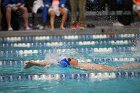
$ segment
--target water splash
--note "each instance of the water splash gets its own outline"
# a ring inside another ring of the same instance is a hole
[[[64,58],[69,58],[67,57],[79,59],[81,60],[83,60],[86,61],[83,59],[86,59],[83,53],[82,55],[80,52],[77,51],[79,50],[73,49],[53,49],[55,50],[50,50],[47,54],[46,52],[45,61],[50,62],[57,62]]]

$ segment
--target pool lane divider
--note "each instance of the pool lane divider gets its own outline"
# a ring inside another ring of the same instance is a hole
[[[91,80],[100,79],[107,79],[122,78],[140,78],[140,72],[101,72],[103,73],[97,72],[99,73],[84,73],[78,74],[74,73],[60,74],[48,74],[32,75],[9,75],[3,76],[5,75],[0,75],[0,82],[7,82],[18,81],[33,80],[58,80],[73,79],[87,79]]]
[[[4,56],[7,55],[5,56],[12,55],[24,55],[28,54],[26,55],[31,54],[29,55],[36,54],[43,54],[50,53],[56,51],[54,52],[59,53],[63,51],[63,52],[68,51],[72,51],[70,50],[74,51],[88,53],[109,53],[124,52],[135,52],[139,51],[138,47],[137,47],[131,46],[133,47],[111,47],[97,48],[77,48],[73,49],[75,48],[67,49],[47,49],[46,51],[46,48],[42,49],[44,48],[38,49],[39,48],[33,49],[23,49],[25,50],[21,49],[23,50],[19,49],[13,49],[13,48],[9,50],[8,49],[8,48],[1,50],[0,51],[0,57]]]
[[[122,62],[126,63],[130,62],[134,63],[135,62],[139,63],[140,61],[140,57],[136,57],[126,58],[128,57],[123,58],[119,58],[115,57],[117,58],[100,58],[86,59],[83,60],[79,59],[77,60],[81,63],[84,63],[89,62],[87,63],[98,62]],[[34,59],[30,60],[13,60],[13,62],[10,58],[10,60],[4,60],[0,61],[0,66],[8,66],[21,65],[25,65],[23,64],[30,61],[37,62],[43,62],[46,60],[32,60]]]
[[[54,41],[59,40],[88,40],[92,39],[90,40],[103,39],[110,39],[110,38],[114,39],[118,39],[119,37],[119,39],[124,38],[122,39],[131,38],[139,38],[140,36],[140,34],[123,34],[115,35],[117,34],[113,35],[99,34],[101,35],[71,35],[57,36],[32,36],[28,37],[30,36],[24,37],[2,37],[0,38],[0,42],[20,42],[25,41],[23,42],[28,41],[41,41],[46,40],[50,41],[51,40],[56,40]]]
[[[137,41],[129,40],[110,40],[106,41],[102,40],[91,41],[91,40],[89,41],[85,40],[87,41],[83,41],[79,40],[81,41],[62,41],[56,42],[58,41],[50,42],[51,41],[45,42],[46,41],[42,42],[23,42],[25,43],[19,42],[11,42],[1,43],[1,48],[8,47],[12,47],[10,48],[15,47],[23,47],[27,48],[38,47],[60,47],[65,45],[69,45],[69,46],[71,45],[80,46],[84,46],[95,45],[93,46],[98,45],[108,45],[108,44],[112,46],[123,46],[121,45],[127,46],[125,45],[129,46],[136,45],[137,43]]]

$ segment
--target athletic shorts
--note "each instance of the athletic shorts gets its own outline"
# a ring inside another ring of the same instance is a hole
[[[57,16],[60,16],[60,12],[59,7],[57,8],[49,8],[48,12],[53,11],[54,11]],[[67,8],[64,9],[67,11]]]
[[[57,16],[60,16],[59,3],[60,2],[53,2],[52,5],[53,6],[49,8],[48,12],[53,11],[54,11]],[[67,11],[67,8],[64,9]]]

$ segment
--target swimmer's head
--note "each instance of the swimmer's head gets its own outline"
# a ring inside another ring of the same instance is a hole
[[[74,58],[67,58],[71,66],[75,66],[78,65],[78,60]]]
[[[59,64],[62,68],[63,67],[75,66],[78,65],[78,61],[76,59],[72,58],[66,58],[62,59],[59,63]]]

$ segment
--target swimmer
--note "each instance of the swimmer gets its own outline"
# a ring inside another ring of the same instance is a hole
[[[131,64],[123,65],[119,67],[108,66],[99,64],[87,63],[78,63],[78,60],[73,58],[65,58],[60,61],[61,62],[56,63],[42,62],[28,62],[24,64],[26,64],[24,68],[27,69],[25,68],[29,68],[33,66],[47,66],[54,65],[58,65],[62,67],[72,67],[81,69],[85,70],[94,71],[111,71],[124,70],[135,69],[139,69],[140,68],[140,64]]]

